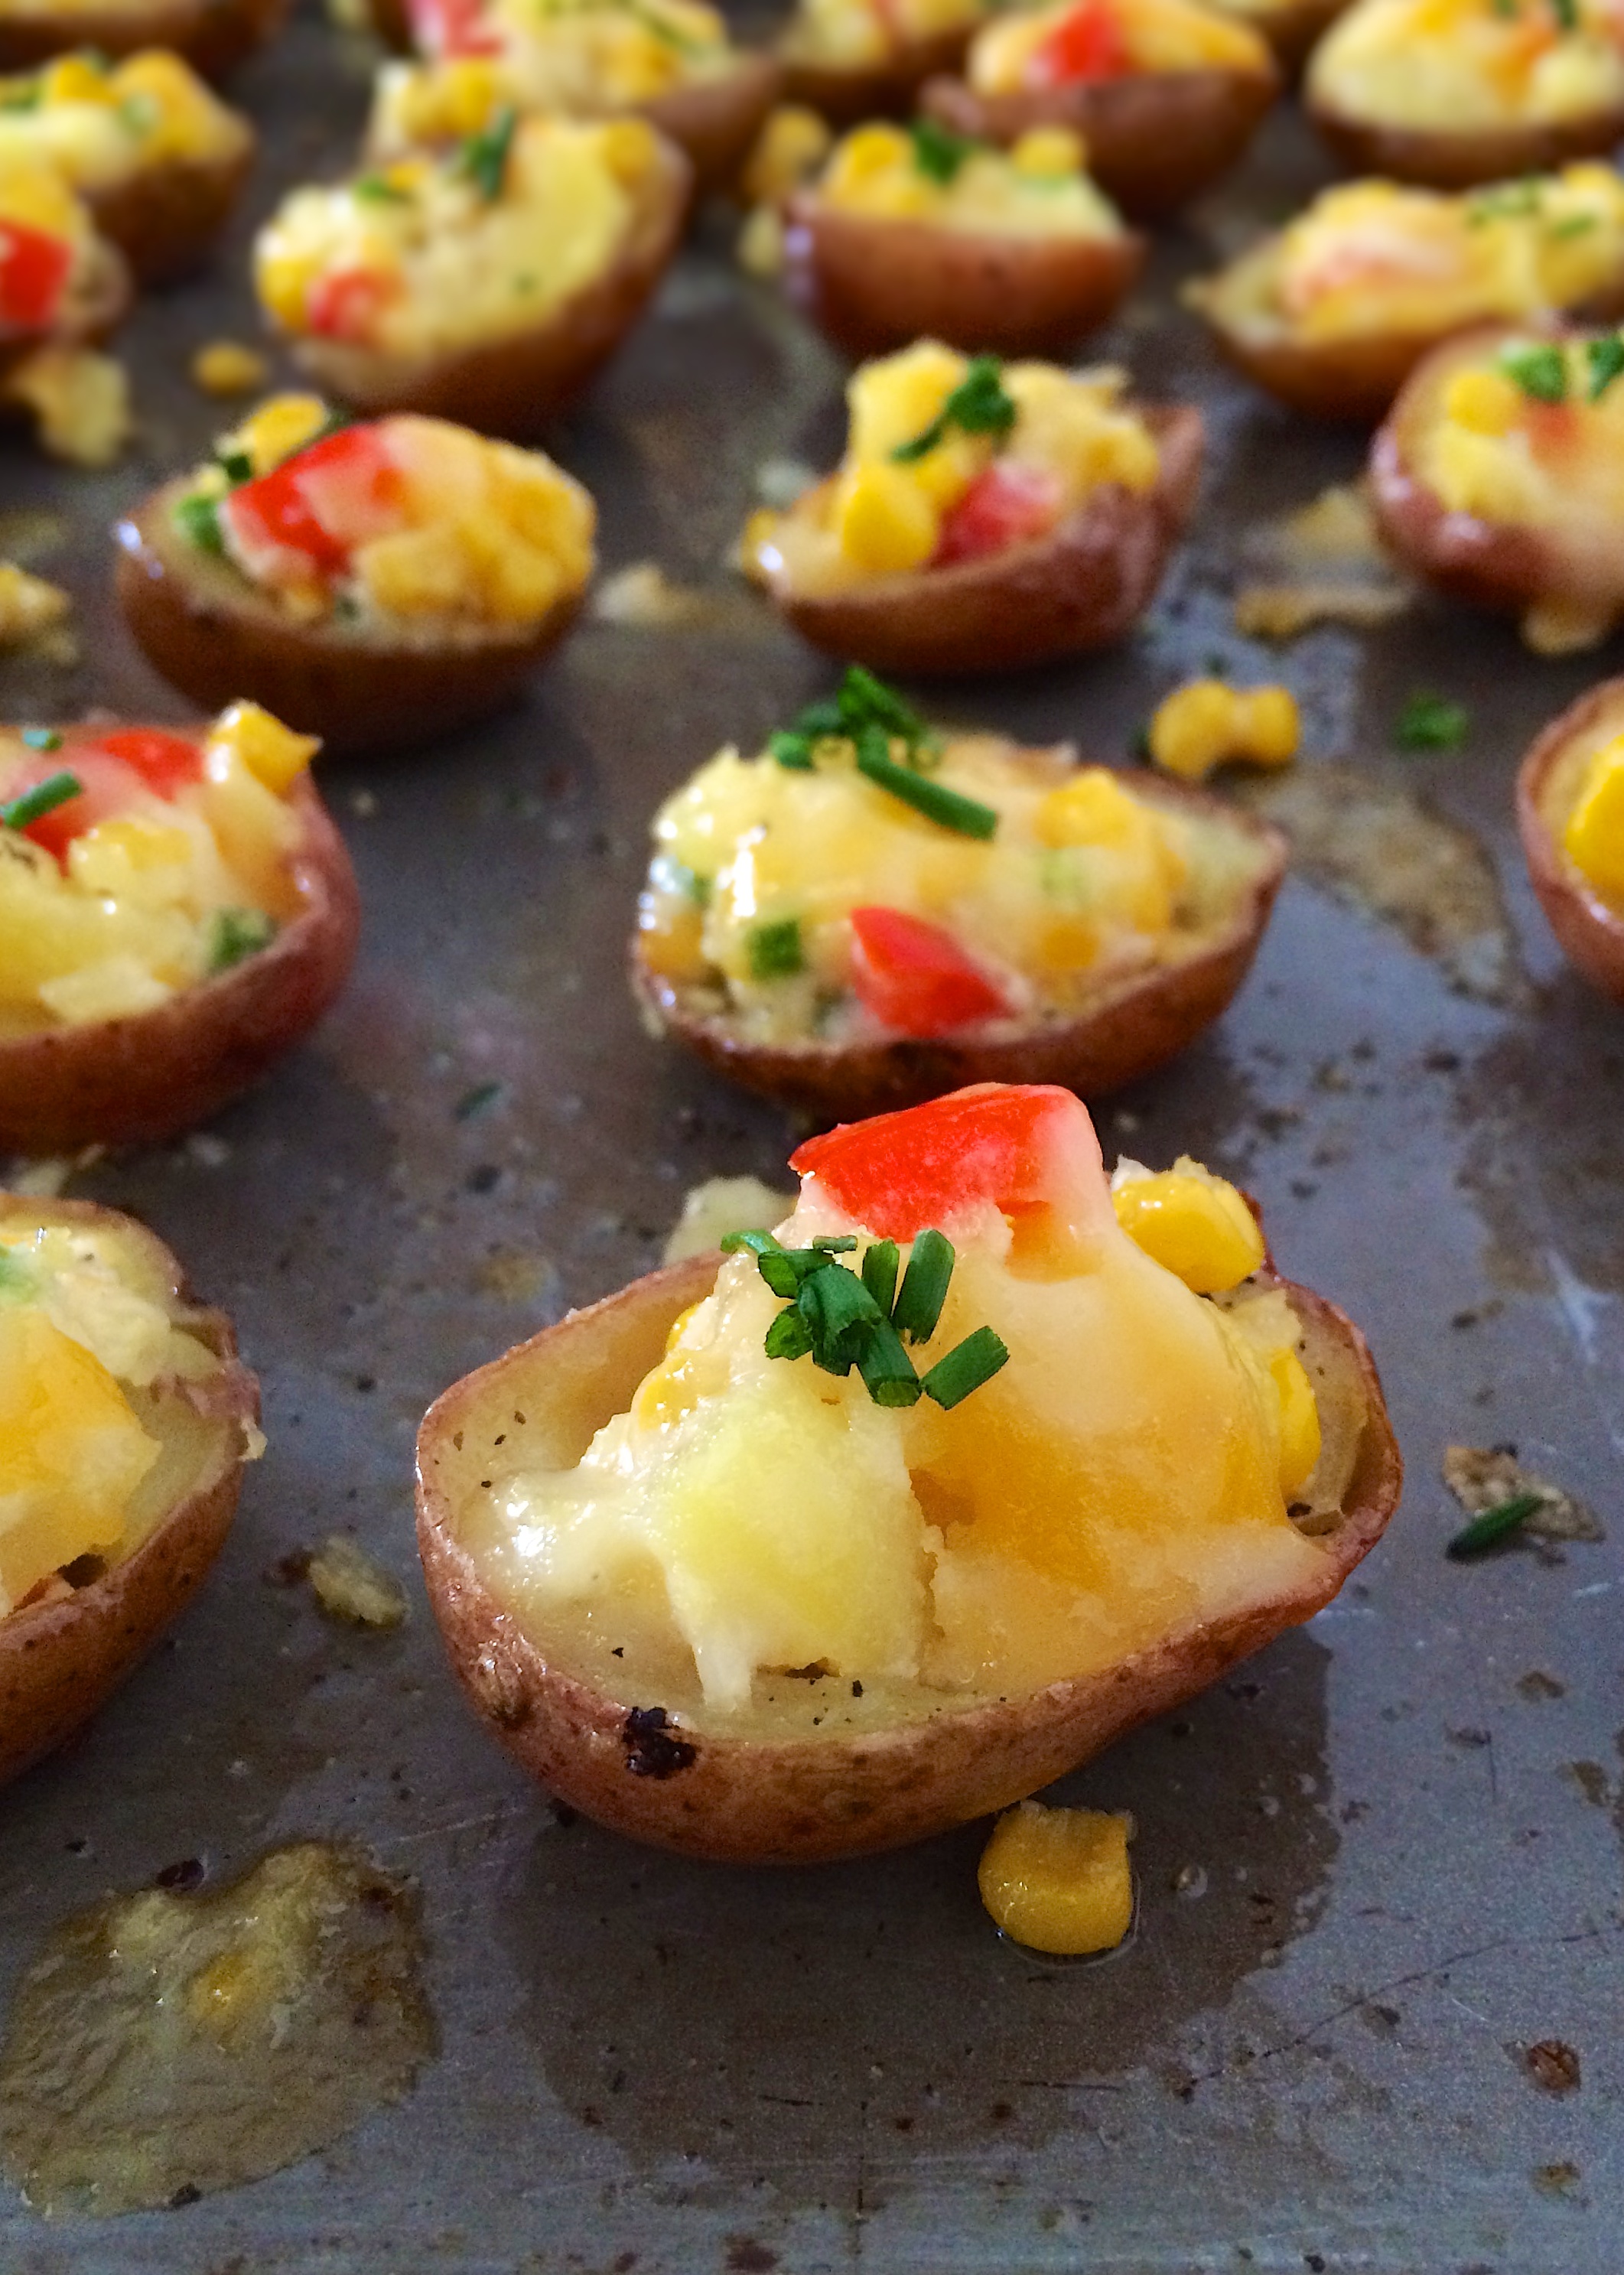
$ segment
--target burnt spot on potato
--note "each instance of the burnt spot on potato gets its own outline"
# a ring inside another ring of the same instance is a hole
[[[632,1775],[663,1780],[691,1766],[698,1756],[693,1743],[672,1735],[663,1706],[633,1707],[627,1715],[622,1735],[626,1751],[626,1767]]]

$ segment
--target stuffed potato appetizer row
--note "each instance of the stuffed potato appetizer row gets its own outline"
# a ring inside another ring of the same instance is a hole
[[[1562,314],[1603,316],[1624,312],[1624,184],[1609,166],[1579,162],[1559,173],[1454,195],[1366,180],[1323,192],[1302,215],[1214,276],[1186,287],[1185,299],[1206,318],[1229,359],[1288,405],[1318,416],[1376,419],[1425,353],[1454,334],[1492,320],[1531,321]]]
[[[634,986],[651,1019],[736,1080],[827,1119],[872,1113],[981,1079],[1049,1080],[1093,1097],[1152,1071],[1220,1014],[1250,968],[1286,863],[1284,840],[1248,816],[1181,785],[1077,764],[1070,749],[1024,750],[993,734],[933,734],[895,692],[859,669],[752,760],[725,748],[661,806],[633,951]]]
[[[1284,71],[1295,73],[1326,31],[1348,5],[1350,0],[1211,0],[1212,4],[1264,36]]]
[[[1519,825],[1530,877],[1552,928],[1570,961],[1599,989],[1624,1004],[1624,680],[1614,679],[1594,689],[1556,720],[1532,745],[1519,771],[1517,794]]]
[[[878,117],[909,116],[921,87],[935,75],[957,70],[972,34],[986,18],[988,0],[800,0],[778,47],[786,100],[810,107],[839,126]]]
[[[1330,30],[1310,61],[1303,88],[1306,109],[1322,135],[1344,162],[1362,171],[1450,189],[1504,179],[1610,151],[1624,134],[1624,48],[1606,0],[1359,0]]]
[[[255,144],[248,121],[220,102],[178,57],[162,51],[143,51],[116,65],[91,54],[66,55],[31,76],[0,80],[0,168],[17,162],[51,165],[85,198],[98,228],[124,253],[140,283],[168,283],[195,267],[225,224],[245,185]]]
[[[782,513],[759,512],[744,533],[744,556],[791,625],[818,648],[886,672],[956,675],[997,670],[1085,651],[1122,638],[1149,603],[1196,496],[1202,447],[1201,415],[1192,409],[1140,409],[1124,398],[1124,375],[1113,368],[1070,374],[1046,364],[970,360],[927,340],[895,356],[862,366],[849,383],[850,440],[842,466]]]
[[[336,749],[381,748],[444,732],[502,705],[565,632],[579,608],[593,564],[594,507],[588,494],[545,457],[409,413],[361,425],[336,419],[318,397],[292,395],[274,397],[220,442],[211,462],[163,486],[119,525],[118,593],[130,629],[158,670],[206,708],[242,693]]]
[[[275,34],[286,14],[287,0],[0,0],[0,71],[21,70],[74,49],[88,49],[113,58],[157,48],[177,52],[209,79],[221,78]]]
[[[641,312],[676,249],[691,176],[683,154],[640,119],[596,125],[515,115],[510,110],[450,152],[364,171],[340,185],[295,190],[257,236],[254,258],[255,286],[270,323],[292,343],[295,358],[324,390],[369,412],[412,410],[453,419],[486,432],[525,440],[585,386]]]
[[[1503,328],[1471,334],[1433,352],[1406,383],[1372,446],[1370,480],[1379,526],[1389,548],[1421,576],[1445,592],[1520,618],[1523,639],[1540,654],[1567,654],[1594,646],[1624,615],[1624,338],[1618,332]]]
[[[61,1743],[96,1711],[193,1595],[223,1543],[238,1501],[242,1463],[259,1454],[257,1383],[238,1363],[230,1320],[192,1302],[174,1258],[147,1230],[116,1212],[79,1202],[47,1203],[0,1192],[0,1474],[6,1485],[0,1535],[0,1782],[12,1778]]]
[[[1039,356],[1061,355],[1088,331],[1108,321],[1140,272],[1145,248],[1087,178],[1082,143],[1068,130],[1039,128],[1023,136],[1008,155],[921,119],[907,129],[879,124],[858,128],[838,145],[816,181],[789,200],[785,247],[789,289],[838,345],[862,356],[930,336],[965,351]]]
[[[11,374],[19,364],[39,351],[102,340],[122,321],[132,299],[130,274],[122,255],[98,234],[87,206],[53,169],[40,162],[0,162],[0,378]]]
[[[306,773],[314,745],[252,705],[238,704],[201,731],[99,725],[0,731],[0,1149],[39,1154],[165,1137],[208,1116],[256,1080],[320,1017],[349,972],[359,930],[359,897],[347,852]]]
[[[525,1766],[601,1822],[661,1845],[729,1861],[807,1862],[895,1847],[1014,1803],[1193,1692],[1329,1599],[1379,1535],[1398,1500],[1401,1462],[1363,1341],[1340,1311],[1275,1275],[1243,1197],[1189,1160],[1160,1175],[1124,1162],[1108,1183],[1087,1111],[1064,1090],[986,1085],[812,1140],[794,1156],[802,1191],[789,1220],[643,1280],[466,1379],[432,1408],[419,1439],[419,1536],[432,1604],[470,1701]]]
[[[923,110],[952,131],[1009,142],[1039,125],[1070,127],[1083,137],[1091,173],[1107,195],[1134,219],[1160,216],[1182,207],[1237,162],[1280,90],[1280,75],[1266,43],[1256,32],[1196,0],[1054,0],[1054,4],[1003,15],[978,34],[970,49],[964,80],[933,80],[923,92]]]
[[[383,160],[487,130],[504,107],[580,118],[635,114],[647,120],[688,155],[699,189],[726,186],[738,171],[772,104],[780,75],[774,59],[733,47],[723,16],[699,0],[569,0],[569,5],[548,0],[490,0],[471,7],[439,0],[416,0],[412,31],[422,61],[387,64],[378,76],[368,134],[369,155]]]

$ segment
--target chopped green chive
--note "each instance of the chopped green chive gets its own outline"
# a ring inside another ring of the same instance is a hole
[[[777,731],[768,739],[767,754],[789,771],[815,771],[818,742],[841,739],[852,744],[858,769],[872,782],[942,827],[981,840],[995,835],[999,818],[993,808],[922,778],[923,766],[936,756],[936,743],[925,723],[901,695],[861,666],[849,667],[837,696],[805,707],[789,729]],[[890,754],[895,741],[903,744],[907,765],[898,765]]]
[[[8,1247],[0,1244],[0,1296],[25,1296],[33,1291],[34,1277],[20,1258],[11,1253]]]
[[[391,182],[384,174],[370,173],[357,178],[352,185],[352,194],[361,201],[389,204],[408,204],[412,201],[411,192]]]
[[[179,498],[172,508],[171,519],[179,534],[196,549],[215,556],[223,556],[225,548],[216,498],[199,493]]]
[[[881,1316],[874,1321],[872,1330],[857,1360],[857,1369],[873,1402],[882,1407],[906,1408],[917,1403],[923,1388],[916,1370],[892,1324]]]
[[[1499,369],[1531,398],[1555,406],[1565,400],[1567,389],[1567,361],[1559,345],[1548,344],[1504,350],[1498,359]]]
[[[831,1254],[853,1252],[858,1244],[856,1235],[823,1235],[814,1236],[811,1245],[815,1253]]]
[[[1579,30],[1579,19],[1576,0],[1552,0],[1552,11],[1560,29],[1566,34]]]
[[[57,771],[0,807],[0,827],[22,832],[52,812],[82,793],[82,784],[79,777],[68,770]]]
[[[26,747],[37,752],[48,753],[56,752],[62,747],[64,738],[59,730],[48,728],[31,727],[21,729],[20,738]]]
[[[809,735],[791,729],[776,731],[768,738],[768,753],[780,766],[789,770],[813,771],[812,740]]]
[[[938,1325],[956,1261],[953,1245],[939,1229],[922,1230],[916,1239],[891,1317],[898,1331],[917,1345],[927,1341]]]
[[[761,981],[796,976],[805,967],[799,919],[791,918],[753,926],[746,940],[751,978]]]
[[[943,1357],[924,1377],[921,1387],[940,1407],[949,1410],[996,1374],[1008,1360],[1008,1348],[990,1326],[979,1327]]]
[[[879,1308],[888,1315],[892,1315],[896,1289],[899,1265],[899,1251],[896,1242],[888,1239],[872,1243],[863,1257],[861,1273],[864,1282]]]
[[[208,969],[211,975],[226,971],[268,946],[276,932],[273,920],[262,911],[251,909],[225,909],[216,911],[210,928]]]
[[[864,729],[857,739],[857,769],[880,788],[944,828],[978,840],[992,840],[998,827],[997,811],[894,762],[889,757],[887,738],[879,728]]]
[[[1598,225],[1598,217],[1593,215],[1582,214],[1568,216],[1549,225],[1547,233],[1553,241],[1563,241],[1575,238],[1593,231]]]
[[[964,380],[948,395],[937,419],[919,435],[891,450],[892,461],[904,465],[921,459],[943,441],[949,428],[956,426],[963,433],[1006,436],[1014,427],[1017,415],[1016,405],[1002,387],[1001,359],[986,354],[972,359]]]
[[[1465,737],[1469,724],[1469,714],[1464,704],[1426,692],[1418,692],[1409,698],[1394,726],[1394,741],[1400,749],[1409,751],[1451,751],[1459,747]]]
[[[460,1122],[473,1119],[489,1108],[502,1094],[504,1085],[498,1079],[491,1079],[472,1087],[457,1101],[453,1110],[454,1119]]]
[[[1608,389],[1624,372],[1624,336],[1615,333],[1587,343],[1585,351],[1589,372],[1588,398],[1592,404],[1599,401]]]
[[[764,1347],[768,1358],[797,1359],[812,1352],[813,1346],[812,1332],[794,1304],[790,1304],[774,1318],[767,1333]]]
[[[1447,1556],[1455,1561],[1466,1561],[1482,1553],[1519,1526],[1543,1504],[1543,1496],[1537,1493],[1524,1493],[1481,1513],[1453,1537],[1445,1549]]]
[[[928,118],[918,118],[910,128],[913,147],[914,165],[918,172],[944,185],[951,183],[976,147],[974,141],[953,132]]]
[[[488,128],[465,140],[457,170],[472,182],[487,203],[495,202],[502,193],[510,153],[517,122],[517,110],[510,105],[499,110]]]
[[[731,1232],[724,1236],[720,1243],[722,1253],[729,1254],[743,1250],[759,1257],[765,1254],[782,1253],[781,1244],[774,1235],[766,1229],[745,1229]]]
[[[1492,189],[1469,200],[1465,213],[1469,226],[1481,226],[1498,219],[1530,215],[1539,212],[1545,183],[1537,175]]]
[[[222,451],[216,452],[216,462],[232,487],[238,487],[253,480],[254,470],[253,462],[246,451],[238,450]]]

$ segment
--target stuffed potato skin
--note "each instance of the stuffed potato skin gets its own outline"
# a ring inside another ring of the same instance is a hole
[[[226,1432],[220,1457],[208,1465],[132,1553],[65,1599],[19,1609],[0,1621],[0,1784],[11,1780],[61,1745],[97,1712],[195,1594],[229,1531],[240,1492],[241,1464]],[[232,1323],[223,1312],[188,1307],[187,1325],[223,1362],[218,1372],[197,1389],[210,1416],[249,1428],[259,1417],[259,1384],[238,1360]],[[126,1238],[139,1238],[180,1302],[188,1299],[178,1263],[155,1236],[117,1213],[89,1203],[64,1200],[46,1204],[0,1195],[0,1217],[16,1212],[30,1221],[121,1228]]]
[[[1257,866],[1222,933],[1200,949],[1101,985],[1098,1001],[1076,1016],[925,1038],[901,1036],[841,1047],[812,1039],[781,1046],[741,1038],[727,1017],[687,1009],[681,988],[649,968],[639,933],[631,946],[632,987],[647,1021],[694,1051],[714,1072],[825,1123],[866,1118],[981,1082],[1061,1085],[1087,1100],[1105,1095],[1154,1071],[1175,1057],[1224,1012],[1249,973],[1288,864],[1288,846],[1281,833],[1202,791],[1137,773],[1130,778],[1133,797],[1178,815],[1223,825],[1250,843],[1258,856]]]
[[[684,152],[692,168],[695,195],[730,189],[780,93],[782,72],[776,59],[766,54],[740,51],[728,72],[687,83],[636,107],[636,111]]]
[[[69,1152],[86,1145],[156,1142],[207,1119],[260,1079],[314,1024],[339,993],[353,961],[361,921],[359,888],[344,841],[313,785],[301,779],[288,795],[303,828],[288,868],[302,904],[267,946],[150,1011],[0,1039],[0,1148],[34,1156]]]
[[[1132,75],[1043,89],[983,96],[962,80],[941,77],[926,83],[919,104],[924,113],[956,133],[1010,145],[1031,129],[1055,125],[1076,131],[1087,147],[1089,171],[1102,191],[1133,220],[1152,220],[1175,213],[1236,163],[1282,88],[1277,68],[1252,70],[1209,68]]]
[[[510,628],[494,626],[473,641],[389,641],[350,632],[330,617],[306,624],[292,619],[267,594],[185,543],[176,531],[172,509],[191,481],[184,475],[158,489],[117,525],[117,594],[129,630],[156,669],[199,706],[211,711],[245,695],[337,752],[392,748],[449,732],[502,706],[566,634],[584,603],[584,590],[564,596],[539,623]]]
[[[906,118],[915,109],[923,88],[934,79],[957,72],[978,24],[973,17],[962,26],[905,42],[881,63],[843,66],[800,58],[785,52],[782,57],[782,101],[811,108],[838,129],[876,118]]]
[[[841,209],[808,193],[790,200],[785,241],[787,289],[836,345],[859,359],[931,336],[969,352],[991,351],[1008,357],[1060,358],[1087,333],[1109,321],[1140,275],[1148,246],[1143,236],[1038,238],[969,231]]]
[[[1553,721],[1530,746],[1519,768],[1516,789],[1518,826],[1531,881],[1552,931],[1569,960],[1586,979],[1617,1002],[1624,1005],[1624,915],[1602,898],[1566,856],[1553,831],[1546,803],[1559,769],[1564,769],[1580,744],[1590,749],[1624,731],[1624,679],[1614,678],[1591,690]]]
[[[0,16],[0,72],[26,70],[57,55],[84,47],[114,58],[154,47],[174,49],[206,78],[221,79],[281,31],[289,0],[155,0],[140,11],[97,8],[93,1],[87,6],[29,14],[8,12]]]
[[[553,1327],[451,1387],[427,1415],[418,1440],[418,1539],[432,1606],[458,1679],[475,1712],[520,1764],[574,1807],[632,1837],[697,1856],[736,1863],[810,1863],[899,1848],[1008,1804],[1088,1759],[1129,1730],[1194,1695],[1285,1627],[1312,1617],[1378,1540],[1399,1500],[1402,1466],[1364,1338],[1340,1311],[1308,1291],[1281,1281],[1317,1355],[1365,1410],[1358,1454],[1318,1585],[1221,1621],[1186,1628],[1096,1676],[1054,1683],[1036,1695],[937,1712],[927,1719],[850,1738],[750,1741],[684,1714],[680,1737],[690,1757],[651,1772],[636,1750],[632,1713],[650,1701],[605,1695],[548,1659],[492,1597],[455,1528],[454,1500],[464,1469],[480,1457],[482,1416],[507,1414],[517,1392],[525,1417],[573,1459],[661,1357],[672,1321],[711,1290],[720,1259],[700,1256],[653,1274]]]
[[[959,677],[1035,664],[1110,645],[1126,635],[1153,598],[1171,551],[1194,510],[1205,435],[1200,412],[1187,406],[1141,406],[1141,413],[1159,448],[1160,465],[1154,488],[1138,496],[1114,484],[1100,488],[1053,532],[996,554],[937,570],[882,577],[844,590],[812,594],[796,591],[782,575],[769,580],[769,593],[790,625],[814,647],[887,675]]]
[[[1304,103],[1318,132],[1340,161],[1353,171],[1443,190],[1460,190],[1551,170],[1575,159],[1606,156],[1624,136],[1624,110],[1606,110],[1571,120],[1454,132],[1382,125],[1348,117],[1311,92]]]

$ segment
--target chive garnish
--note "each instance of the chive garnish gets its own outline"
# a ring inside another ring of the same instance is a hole
[[[818,743],[842,739],[852,744],[858,770],[881,788],[944,828],[978,839],[992,839],[999,820],[995,809],[923,778],[926,760],[934,760],[937,746],[925,722],[899,693],[861,666],[849,666],[838,694],[804,707],[790,726],[769,737],[767,752],[781,766],[795,771],[815,771]],[[892,744],[901,741],[907,763],[899,765],[891,756]]]
[[[210,927],[208,968],[211,975],[225,971],[268,945],[276,930],[274,922],[265,912],[252,909],[223,909],[215,912]]]
[[[1406,702],[1394,726],[1394,742],[1401,751],[1454,750],[1462,743],[1469,725],[1469,714],[1463,704],[1427,692],[1416,692]]]
[[[770,1324],[763,1343],[767,1356],[792,1361],[809,1355],[822,1371],[844,1378],[855,1365],[875,1404],[908,1408],[925,1394],[945,1409],[957,1404],[993,1375],[1008,1358],[1007,1348],[991,1327],[979,1328],[955,1346],[921,1380],[903,1345],[904,1334],[915,1343],[927,1339],[939,1322],[955,1261],[952,1245],[940,1231],[926,1228],[917,1236],[901,1293],[894,1298],[899,1262],[898,1243],[888,1239],[871,1244],[857,1274],[836,1260],[857,1246],[855,1236],[820,1236],[808,1249],[785,1250],[771,1232],[757,1230],[731,1233],[721,1243],[725,1254],[744,1251],[754,1254],[761,1278],[786,1304]]]
[[[976,147],[975,141],[953,132],[926,117],[914,120],[909,130],[912,140],[914,164],[918,171],[942,185],[950,185]]]
[[[891,761],[882,730],[873,728],[863,729],[856,743],[857,770],[880,788],[944,828],[978,840],[990,840],[995,834],[999,818],[994,809]]]
[[[1560,404],[1567,398],[1567,374],[1566,359],[1560,346],[1549,343],[1503,351],[1498,360],[1499,369],[1531,398],[1552,405]]]
[[[1566,241],[1589,233],[1598,226],[1598,215],[1586,214],[1581,214],[1568,216],[1549,225],[1547,233],[1553,241]]]
[[[473,1119],[495,1104],[503,1092],[504,1085],[501,1080],[493,1078],[474,1085],[460,1097],[453,1108],[454,1119],[459,1122]]]
[[[26,1295],[33,1291],[34,1278],[19,1258],[13,1255],[7,1247],[0,1244],[0,1296]]]
[[[219,518],[217,499],[200,492],[178,499],[172,510],[171,520],[181,536],[196,549],[215,556],[223,556],[226,547]]]
[[[1608,389],[1624,372],[1624,336],[1615,333],[1586,343],[1585,353],[1589,370],[1588,400],[1593,404],[1599,401]]]
[[[486,203],[495,202],[502,196],[509,157],[517,122],[517,110],[510,105],[500,109],[487,129],[465,139],[458,162],[458,171],[473,182]]]
[[[1552,0],[1552,11],[1560,29],[1565,33],[1575,31],[1580,27],[1576,0]]]
[[[1016,406],[1001,384],[1001,360],[995,356],[983,355],[971,359],[964,380],[948,395],[937,419],[919,435],[891,450],[892,461],[904,465],[921,459],[942,442],[952,426],[965,433],[1006,436],[1014,427],[1017,415]]]
[[[31,727],[21,729],[20,738],[26,748],[49,754],[62,748],[64,738],[60,731],[49,728]]]
[[[1497,219],[1528,215],[1538,213],[1546,183],[1540,176],[1532,176],[1485,191],[1469,201],[1465,211],[1468,226],[1480,226]]]
[[[72,771],[59,770],[7,803],[0,805],[0,826],[20,833],[82,792],[82,782]]]
[[[408,204],[412,201],[411,193],[378,173],[369,173],[359,177],[352,185],[352,194],[361,201],[393,204]]]
[[[1456,1561],[1469,1560],[1482,1553],[1519,1526],[1542,1505],[1544,1497],[1538,1493],[1524,1493],[1480,1513],[1450,1539],[1445,1551],[1448,1557]]]
[[[811,736],[790,729],[775,731],[769,738],[767,751],[779,765],[789,770],[814,771]]]
[[[253,476],[253,464],[247,452],[241,450],[221,450],[216,452],[216,461],[230,484],[234,488],[248,482]]]
[[[755,926],[747,935],[747,949],[751,978],[759,981],[795,976],[805,967],[799,918],[790,918]]]

